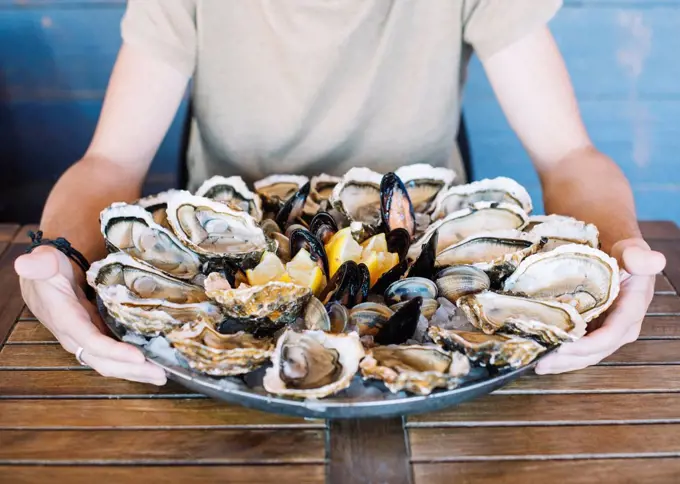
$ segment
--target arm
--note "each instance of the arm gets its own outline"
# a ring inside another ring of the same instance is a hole
[[[595,224],[599,230],[603,249],[617,258],[622,269],[634,276],[624,282],[620,295],[599,328],[575,343],[563,345],[557,354],[551,355],[538,364],[537,373],[558,372],[581,368],[598,362],[624,344],[635,340],[639,334],[642,320],[653,295],[654,275],[663,269],[665,260],[662,254],[651,251],[641,235],[636,218],[632,192],[626,178],[616,164],[593,146],[582,123],[573,90],[562,58],[548,29],[544,27],[526,36],[485,59],[483,64],[504,113],[532,159],[542,183],[546,212],[565,214]]]

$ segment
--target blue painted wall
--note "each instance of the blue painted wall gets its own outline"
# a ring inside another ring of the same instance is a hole
[[[28,222],[37,220],[47,192],[62,171],[82,155],[93,131],[120,40],[119,23],[124,7],[124,0],[0,0],[0,165],[0,221],[17,220]],[[565,0],[565,6],[551,25],[569,67],[587,127],[598,147],[617,161],[632,182],[640,219],[671,219],[680,223],[680,4],[680,0]],[[503,175],[515,177],[529,189],[541,211],[539,182],[530,162],[502,115],[478,61],[472,61],[465,97],[465,111],[471,139],[475,178]],[[181,124],[186,111],[183,105],[151,168],[146,191],[156,191],[174,184],[179,156]]]

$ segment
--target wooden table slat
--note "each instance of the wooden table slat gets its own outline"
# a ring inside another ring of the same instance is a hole
[[[680,364],[680,340],[638,340],[633,343],[625,345],[604,360],[601,364],[634,364],[638,365],[657,364]]]
[[[15,325],[6,343],[57,343],[57,340],[51,332],[43,325],[38,321],[18,321]]]
[[[210,464],[306,463],[325,463],[325,430],[278,429],[274,430],[226,430],[222,429],[200,430],[163,430],[111,430],[95,432],[87,430],[0,430],[0,463],[38,463],[49,461],[54,463],[109,464],[153,463],[158,464]]]
[[[29,224],[21,226],[12,239],[12,243],[16,244],[20,244],[27,245],[31,243],[31,239],[28,235],[28,231],[37,231],[40,227],[36,224]]]
[[[519,483],[531,483],[535,482],[581,484],[622,483],[673,483],[680,482],[680,459],[666,458],[654,458],[636,459],[627,459],[551,460],[539,461],[496,461],[491,465],[487,462],[467,462],[424,464],[417,464],[413,466],[416,484],[496,484],[500,482]]]
[[[674,288],[676,292],[680,292],[680,239],[674,239],[676,240],[652,241],[650,242],[650,246],[655,250],[662,252],[666,258],[666,266],[664,273]]]
[[[16,234],[20,228],[20,224],[8,223],[0,223],[0,242],[12,242]]]
[[[479,459],[494,460],[508,458],[591,458],[623,456],[680,456],[680,424],[652,424],[648,425],[598,425],[507,427],[411,428],[409,432],[413,462],[448,461]]]
[[[680,296],[673,294],[655,294],[647,311],[647,315],[660,315],[667,314],[680,315]]]
[[[640,221],[640,226],[643,237],[649,242],[653,240],[676,240],[680,239],[680,229],[673,221]]]
[[[12,244],[0,258],[0,292],[0,346],[4,344],[11,329],[22,310],[24,303],[21,295],[18,277],[14,271],[13,267],[14,261],[18,256],[24,253],[25,246],[20,244]]]
[[[657,274],[655,282],[655,293],[676,293],[675,289],[668,279],[664,274]]]

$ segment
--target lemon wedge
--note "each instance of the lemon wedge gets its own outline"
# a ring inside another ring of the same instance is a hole
[[[362,246],[353,238],[350,227],[347,227],[337,232],[329,241],[325,248],[328,259],[330,276],[331,278],[344,262],[351,260],[358,263],[361,259],[362,255]]]
[[[384,233],[380,233],[368,239],[361,244],[363,249],[362,254],[362,258],[366,258],[372,252],[388,252],[386,237]]]
[[[280,280],[281,277],[285,275],[286,269],[280,259],[273,252],[265,252],[262,257],[258,265],[253,269],[245,270],[249,285],[253,286],[258,285],[262,285],[275,280]]]
[[[286,273],[293,282],[299,285],[305,286],[310,288],[314,295],[318,295],[325,286],[326,280],[322,270],[316,262],[312,260],[311,256],[307,250],[301,249],[291,261],[286,264]]]

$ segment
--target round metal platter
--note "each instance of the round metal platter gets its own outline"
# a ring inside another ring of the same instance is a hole
[[[359,375],[355,376],[350,387],[335,395],[317,400],[306,400],[275,396],[266,392],[262,386],[262,380],[266,366],[241,377],[211,377],[191,369],[174,356],[174,352],[163,337],[147,340],[137,335],[128,335],[125,328],[110,314],[97,296],[98,308],[106,324],[117,337],[140,348],[149,361],[163,368],[170,379],[193,391],[220,400],[259,410],[302,417],[323,419],[385,417],[404,415],[434,411],[462,403],[487,394],[515,380],[532,369],[538,361],[550,351],[545,352],[530,364],[522,368],[490,375],[486,369],[474,368],[468,380],[453,390],[437,389],[427,396],[414,395],[407,392],[391,393],[381,382],[373,380],[364,381]]]

